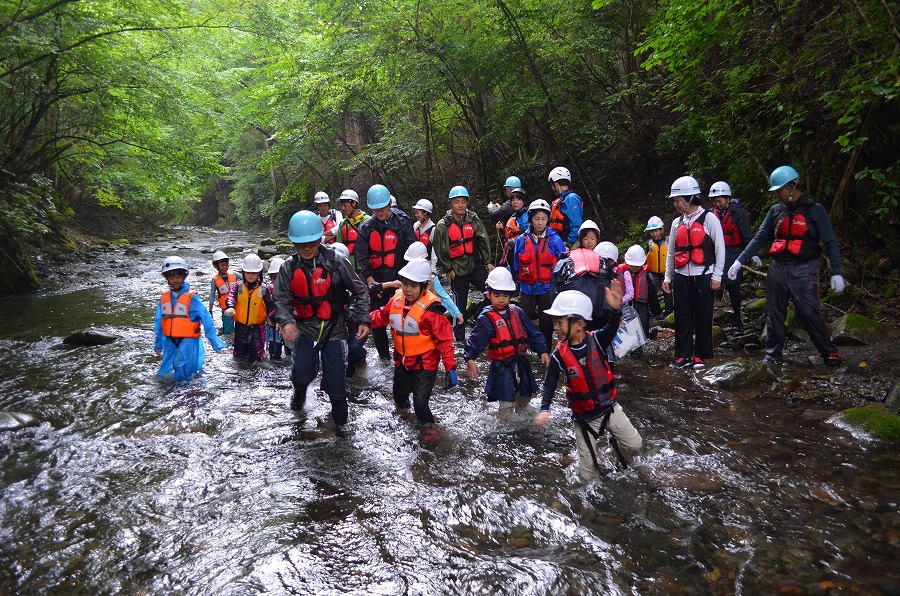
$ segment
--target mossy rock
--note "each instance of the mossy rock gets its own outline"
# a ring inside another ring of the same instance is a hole
[[[785,320],[785,329],[791,329],[794,325],[796,318],[796,314],[793,309],[789,309],[786,315]]]
[[[844,421],[869,433],[878,438],[893,441],[900,441],[900,415],[872,408],[862,407],[848,409],[841,412],[840,416]]]
[[[756,298],[765,298],[766,295],[765,290],[766,289],[758,289],[756,292]]]
[[[675,324],[675,316],[674,312],[667,315],[663,321],[662,320],[661,326],[667,328],[674,328]]]
[[[834,342],[838,345],[867,345],[888,339],[896,339],[900,334],[897,329],[891,327],[855,313],[850,313],[835,320],[831,325],[831,332]]]
[[[755,300],[751,300],[745,307],[745,311],[748,312],[758,313],[765,312],[766,308],[766,298],[760,298]]]
[[[719,325],[714,325],[712,329],[713,339],[713,344],[718,344],[726,339],[726,334],[723,328]]]

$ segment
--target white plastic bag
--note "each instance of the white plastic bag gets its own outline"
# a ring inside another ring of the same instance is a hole
[[[618,331],[611,344],[614,353],[618,358],[622,358],[634,349],[643,345],[647,341],[639,317],[636,317],[628,321],[621,321]]]

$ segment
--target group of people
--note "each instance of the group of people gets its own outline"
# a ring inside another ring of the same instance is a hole
[[[603,472],[596,454],[597,439],[609,430],[611,447],[624,468],[640,450],[643,441],[616,401],[613,343],[623,317],[638,317],[647,335],[650,315],[674,309],[676,330],[675,368],[701,368],[712,353],[712,318],[715,295],[726,271],[735,327],[740,325],[740,270],[764,244],[770,243],[769,302],[766,362],[781,363],[787,298],[791,298],[813,341],[828,365],[841,362],[824,326],[815,287],[820,242],[826,245],[834,273],[832,288],[843,290],[836,240],[823,208],[798,192],[799,175],[787,165],[773,172],[770,189],[780,199],[752,238],[748,220],[725,182],[716,182],[710,191],[714,209],[703,209],[698,182],[689,175],[674,181],[669,195],[679,213],[665,239],[663,220],[652,216],[647,224],[648,245],[631,245],[620,264],[618,246],[605,239],[598,223],[583,219],[584,201],[570,189],[572,177],[566,168],[554,168],[548,176],[556,198],[551,204],[542,199],[529,201],[518,177],[506,179],[506,202],[488,205],[504,250],[493,264],[486,228],[469,204],[469,191],[461,185],[449,190],[447,212],[435,218],[433,202],[420,199],[413,208],[415,222],[401,210],[387,188],[379,183],[368,189],[364,214],[357,193],[349,188],[339,195],[340,213],[330,208],[327,193],[316,194],[317,213],[303,209],[291,217],[288,234],[296,252],[287,260],[273,259],[268,268],[270,283],[263,283],[263,261],[255,254],[245,255],[240,272],[231,271],[226,253],[214,252],[208,309],[186,280],[188,269],[181,257],[169,256],[161,269],[169,287],[161,297],[156,316],[156,350],[164,358],[159,372],[185,381],[203,367],[200,326],[216,352],[228,347],[217,335],[211,314],[216,301],[222,310],[223,334],[231,338],[233,356],[250,362],[281,357],[283,348],[291,354],[292,409],[303,409],[308,387],[322,369],[321,387],[331,401],[333,422],[340,428],[348,419],[346,380],[366,364],[366,339],[371,334],[379,358],[394,365],[393,398],[398,412],[411,408],[422,425],[436,422],[428,404],[442,364],[445,371],[444,387],[453,388],[459,381],[454,341],[463,342],[462,355],[468,377],[478,378],[478,359],[485,350],[490,363],[486,380],[486,399],[499,402],[498,416],[507,421],[541,390],[542,398],[536,425],[546,424],[559,379],[563,378],[577,438],[580,477],[590,480]],[[546,371],[542,391],[526,356],[528,349],[537,354]],[[468,308],[469,287],[476,288],[484,298],[473,310]],[[450,292],[443,287],[439,273],[445,273]]]

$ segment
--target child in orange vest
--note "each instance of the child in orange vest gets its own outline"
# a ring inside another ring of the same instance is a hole
[[[564,290],[554,300],[552,307],[547,311],[554,321],[554,329],[561,340],[553,351],[544,381],[541,410],[535,420],[537,427],[543,427],[550,418],[550,406],[560,375],[565,377],[567,401],[572,412],[578,454],[579,476],[586,482],[606,474],[601,470],[596,453],[599,438],[608,430],[610,434],[609,441],[622,467],[627,467],[632,457],[642,448],[642,439],[616,400],[615,382],[605,354],[619,327],[622,292],[620,282],[615,279],[605,291],[605,302],[610,311],[607,324],[596,331],[586,331],[586,322],[592,318],[592,304],[589,298],[576,290]]]
[[[203,305],[202,301],[186,280],[188,269],[184,260],[176,256],[170,256],[163,261],[162,273],[170,289],[162,293],[156,312],[154,324],[155,338],[154,349],[157,356],[162,356],[162,362],[157,374],[162,377],[171,373],[176,381],[186,381],[202,370],[205,357],[205,352],[200,340],[200,328],[202,324],[207,338],[214,350],[219,353],[227,350],[227,345],[216,336],[214,321]]]
[[[267,304],[266,288],[262,284],[262,273],[263,263],[259,256],[251,253],[244,257],[242,265],[243,282],[235,285],[227,297],[225,315],[234,318],[234,330],[233,355],[250,363],[263,360],[265,356],[266,337],[265,324],[268,312],[274,308],[274,303]]]
[[[651,290],[649,298],[650,313],[658,317],[663,312],[658,297],[664,281],[667,256],[667,240],[665,236],[664,223],[658,216],[651,216],[648,221],[645,231],[650,237],[648,241],[647,262],[649,278],[651,285]],[[665,312],[669,313],[673,311],[673,298],[671,294],[663,293]]]
[[[217,301],[223,313],[222,318],[222,335],[229,339],[233,332],[233,321],[232,317],[225,315],[227,297],[231,291],[241,280],[240,274],[229,271],[229,257],[222,250],[216,250],[212,257],[212,263],[217,272],[212,276],[210,285],[209,314],[213,313],[213,306]]]
[[[478,371],[477,357],[486,348],[491,363],[487,378],[486,391],[488,401],[499,401],[498,418],[509,421],[514,411],[519,412],[527,406],[533,394],[540,390],[531,367],[525,356],[528,347],[540,355],[541,362],[545,367],[550,363],[545,337],[518,306],[509,304],[510,299],[516,288],[511,273],[505,268],[498,268],[491,271],[487,278],[487,295],[491,303],[478,317],[466,343],[464,353],[469,379],[476,379]]]
[[[413,394],[413,406],[418,420],[424,424],[436,422],[428,404],[437,375],[438,365],[442,359],[446,372],[445,388],[455,387],[458,383],[453,344],[453,332],[439,298],[428,289],[432,276],[431,266],[426,259],[414,259],[399,271],[402,294],[394,295],[387,304],[370,313],[373,328],[390,325],[393,334],[394,364],[393,395],[398,410],[409,409],[409,394]]]

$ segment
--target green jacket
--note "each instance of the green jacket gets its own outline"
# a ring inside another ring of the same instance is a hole
[[[484,267],[490,263],[490,250],[489,239],[484,225],[476,213],[471,210],[467,210],[460,224],[472,223],[475,233],[475,250],[473,255],[464,255],[456,259],[451,259],[449,249],[449,234],[448,229],[452,216],[449,211],[436,222],[432,244],[440,268],[445,272],[454,271],[457,276],[465,276],[475,271],[476,266]]]

